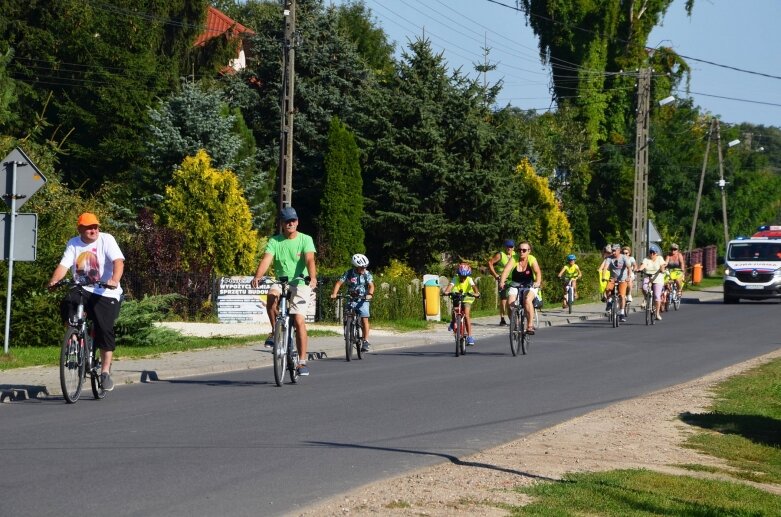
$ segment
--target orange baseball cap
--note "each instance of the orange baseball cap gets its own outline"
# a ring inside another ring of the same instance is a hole
[[[100,224],[98,218],[93,213],[85,212],[80,215],[77,222],[78,226],[85,226],[98,225]]]

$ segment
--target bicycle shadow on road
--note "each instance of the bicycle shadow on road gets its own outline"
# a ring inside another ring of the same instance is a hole
[[[227,386],[232,387],[268,385],[276,383],[269,381],[238,381],[214,379],[203,380],[174,378],[168,379],[160,379],[156,371],[144,370],[142,371],[137,371],[140,375],[140,383],[144,384],[155,383],[182,384],[202,385],[209,386],[222,387]]]
[[[443,458],[458,466],[481,468],[502,472],[544,481],[557,482],[561,482],[561,480],[500,466],[477,462],[462,460],[456,456],[449,454],[436,452],[397,448],[393,447],[385,447],[364,445],[347,443],[312,441],[308,441],[307,444],[319,446],[371,450],[387,452],[395,452],[425,456],[434,456]]]

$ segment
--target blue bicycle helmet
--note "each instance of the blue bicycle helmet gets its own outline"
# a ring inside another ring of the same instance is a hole
[[[575,261],[576,259],[576,255],[572,254],[570,254],[566,257],[567,261]]]
[[[468,264],[464,263],[462,263],[458,266],[457,273],[460,276],[470,276],[472,272],[471,268]]]

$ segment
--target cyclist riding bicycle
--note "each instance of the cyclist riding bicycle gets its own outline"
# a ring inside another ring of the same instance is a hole
[[[310,375],[307,360],[308,337],[305,319],[312,292],[317,286],[317,274],[315,262],[315,247],[312,237],[298,231],[298,217],[294,207],[283,207],[280,213],[280,218],[283,223],[282,233],[271,237],[251,283],[252,288],[257,288],[273,261],[275,275],[291,279],[289,311],[296,331],[296,344],[300,360],[298,369],[301,376]],[[268,295],[268,314],[272,329],[274,328],[282,289],[276,284],[270,288]],[[264,345],[274,347],[273,332],[267,339]],[[306,274],[310,277],[309,284],[295,278]]]
[[[101,282],[114,287],[108,289],[97,286],[86,286],[79,288],[90,294],[84,305],[90,318],[93,322],[94,344],[100,349],[101,363],[100,384],[105,391],[111,391],[115,388],[110,373],[115,343],[114,323],[119,315],[122,291],[120,283],[124,270],[124,257],[114,237],[107,233],[101,233],[99,220],[93,213],[81,213],[76,224],[79,236],[69,239],[59,264],[55,269],[48,283],[50,290],[71,270],[74,280],[81,282]],[[67,323],[79,304],[81,293],[72,290],[61,302],[61,316],[63,323]]]
[[[558,278],[565,280],[562,308],[567,308],[567,288],[566,284],[571,281],[571,285],[573,292],[573,299],[577,299],[577,280],[582,277],[582,273],[579,267],[576,263],[576,255],[571,254],[566,257],[567,263],[563,267],[558,274]]]
[[[647,293],[649,289],[653,290],[654,309],[657,320],[661,320],[661,298],[663,286],[665,282],[665,262],[659,255],[659,249],[653,244],[649,249],[648,257],[646,257],[638,268],[638,272],[643,271],[646,275],[643,281],[642,288],[643,292]],[[645,300],[641,308],[645,308]]]
[[[670,253],[664,258],[666,265],[666,269],[669,273],[670,277],[677,285],[679,295],[682,295],[684,280],[686,272],[686,266],[685,259],[682,253],[680,253],[678,244],[674,243],[670,247]]]
[[[342,285],[346,284],[349,295],[361,298],[356,307],[359,311],[361,316],[361,324],[364,340],[361,347],[361,352],[366,352],[370,351],[370,344],[368,340],[370,329],[370,301],[373,297],[375,286],[373,280],[373,276],[368,270],[369,260],[364,254],[353,254],[351,261],[353,267],[347,270],[336,282],[330,297],[335,300]]]
[[[507,324],[505,317],[508,313],[507,308],[507,296],[506,289],[499,288],[499,280],[502,272],[507,263],[516,261],[520,258],[518,253],[514,251],[515,245],[515,240],[509,239],[504,241],[504,249],[493,255],[488,261],[487,265],[491,274],[497,282],[499,301],[500,326]]]
[[[606,293],[609,297],[617,283],[618,285],[619,320],[623,322],[626,321],[625,308],[627,287],[629,275],[629,267],[628,260],[625,256],[621,254],[621,246],[618,244],[614,244],[611,249],[612,256],[608,260],[608,269],[610,276],[606,289]],[[617,301],[610,298],[607,302],[609,306]]]
[[[600,295],[602,301],[607,301],[606,289],[610,274],[608,269],[609,261],[612,255],[612,245],[608,244],[602,251],[602,261],[598,267],[599,281]]]
[[[637,262],[634,256],[632,256],[630,247],[626,245],[622,247],[622,253],[628,260],[629,274],[627,288],[627,301],[632,303],[633,299],[632,297],[632,293],[634,286],[635,274],[637,267]]]
[[[512,306],[521,295],[521,301],[528,316],[527,334],[534,334],[536,330],[533,325],[535,318],[535,312],[534,300],[538,298],[538,293],[542,280],[542,273],[537,260],[531,253],[531,244],[527,241],[522,241],[519,245],[518,249],[520,257],[516,264],[508,263],[503,270],[500,281],[500,288],[504,288],[508,278],[515,283],[520,284],[520,287],[509,287],[507,292],[508,298],[508,306]]]
[[[475,341],[472,335],[471,312],[471,306],[476,297],[480,296],[478,288],[474,280],[471,276],[472,272],[470,265],[462,262],[458,267],[456,274],[451,280],[443,292],[446,296],[452,292],[461,293],[465,296],[463,300],[464,306],[464,320],[467,337],[466,343],[469,347],[475,345]],[[449,330],[453,330],[453,322],[455,319],[455,315],[451,313],[451,322]]]

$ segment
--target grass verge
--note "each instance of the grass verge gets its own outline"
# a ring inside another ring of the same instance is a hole
[[[183,336],[176,340],[168,341],[163,344],[144,346],[118,346],[114,356],[117,360],[157,356],[161,354],[211,348],[220,348],[247,345],[253,343],[262,343],[266,338],[266,334],[236,337],[197,337]],[[0,371],[33,366],[57,366],[59,361],[60,347],[25,347],[11,348],[8,354],[0,354]],[[341,335],[337,332],[326,330],[308,330],[309,337],[317,337]]]
[[[577,515],[622,516],[629,515],[702,516],[743,515],[748,516],[781,515],[781,496],[743,483],[665,474],[646,470],[617,470],[608,472],[568,474],[561,482],[541,483],[516,489],[535,498],[531,504],[509,508],[513,515],[552,516]],[[729,468],[690,464],[678,466],[703,474],[715,474],[765,484],[781,484],[781,404],[777,403],[781,381],[781,360],[775,360],[743,374],[728,379],[714,388],[715,399],[708,412],[699,414],[686,413],[680,416],[683,421],[702,430],[687,438],[685,445],[708,455],[724,459]]]

